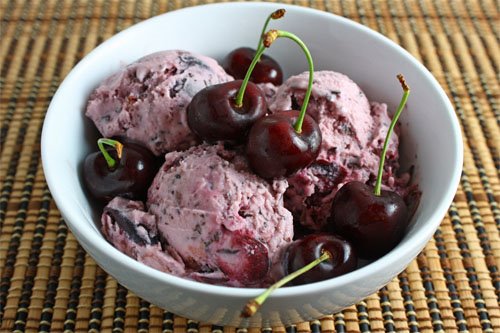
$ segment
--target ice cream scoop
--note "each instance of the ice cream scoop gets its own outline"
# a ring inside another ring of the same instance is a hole
[[[86,114],[94,123],[104,137],[123,136],[141,143],[156,155],[160,155],[168,151],[187,148],[196,144],[198,140],[188,127],[186,116],[186,109],[193,96],[199,91],[207,86],[226,82],[232,79],[218,64],[214,59],[186,51],[172,50],[154,53],[144,57],[124,68],[119,72],[109,77],[91,93],[86,110]]]
[[[244,157],[237,151],[225,149],[222,144],[212,146],[204,145],[192,148],[184,152],[174,152],[167,154],[165,163],[155,178],[148,192],[148,201],[149,211],[157,217],[158,231],[182,258],[188,269],[193,271],[192,278],[215,283],[244,286],[263,285],[273,274],[269,266],[279,261],[279,254],[286,244],[292,241],[293,233],[292,215],[283,205],[283,194],[287,186],[286,180],[277,180],[270,183],[251,173]]]

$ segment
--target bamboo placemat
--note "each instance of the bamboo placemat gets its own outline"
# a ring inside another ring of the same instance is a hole
[[[210,1],[127,1],[107,0],[71,1],[67,0],[9,1],[1,0],[0,53],[1,118],[0,209],[0,331],[81,332],[163,332],[170,333],[247,332],[247,330],[195,322],[162,310],[138,298],[101,270],[82,249],[67,228],[52,200],[44,179],[40,158],[40,133],[46,110],[54,93],[64,77],[78,61],[96,46],[117,32],[137,22],[161,13]],[[474,1],[396,1],[359,0],[355,1],[283,1],[335,13],[357,21],[387,36],[408,50],[430,70],[448,93],[462,125],[465,147],[464,168],[459,188],[447,215],[427,247],[407,269],[377,293],[340,313],[315,321],[284,327],[249,329],[248,332],[437,332],[500,332],[499,290],[500,238],[500,183],[500,119],[499,100],[500,32],[499,2],[494,0]]]

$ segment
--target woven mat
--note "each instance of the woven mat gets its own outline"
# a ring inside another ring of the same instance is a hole
[[[199,4],[198,0],[186,1],[68,1],[1,1],[0,74],[1,95],[0,232],[0,331],[71,332],[76,331],[197,333],[247,331],[229,327],[219,327],[182,318],[151,305],[130,292],[105,273],[82,249],[67,228],[52,200],[44,179],[40,158],[40,136],[43,119],[51,98],[64,77],[78,61],[96,46],[117,32],[141,20],[182,7]],[[425,249],[407,269],[377,293],[337,314],[314,321],[287,327],[262,328],[248,331],[285,332],[429,332],[433,331],[460,332],[500,332],[499,291],[500,239],[499,235],[500,217],[500,125],[499,95],[500,37],[499,2],[494,0],[474,1],[380,1],[361,0],[357,1],[296,1],[292,3],[335,13],[357,21],[382,33],[404,47],[429,68],[447,92],[461,121],[465,144],[464,170],[456,196],[440,227]]]

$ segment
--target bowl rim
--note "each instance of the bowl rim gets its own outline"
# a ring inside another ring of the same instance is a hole
[[[51,151],[47,145],[49,141],[49,125],[58,122],[55,118],[55,110],[58,105],[59,97],[77,72],[82,70],[87,63],[91,62],[101,49],[112,45],[131,32],[144,27],[158,20],[163,20],[180,12],[191,11],[200,11],[209,6],[227,8],[238,7],[249,8],[262,7],[270,10],[278,8],[292,9],[303,12],[309,15],[316,15],[334,20],[339,24],[348,26],[367,34],[395,52],[399,53],[410,61],[425,77],[437,92],[444,105],[450,119],[453,132],[453,137],[456,141],[454,154],[455,158],[454,165],[457,167],[451,170],[450,184],[436,206],[435,212],[431,217],[412,237],[416,239],[425,240],[424,245],[428,242],[444,217],[455,194],[459,183],[463,161],[463,144],[459,122],[452,105],[446,94],[432,74],[406,50],[385,36],[359,23],[335,14],[320,10],[301,6],[276,3],[241,3],[219,3],[207,4],[179,9],[158,15],[135,24],[114,35],[88,53],[69,73],[60,85],[53,97],[46,114],[41,137],[42,163],[47,184],[59,210],[71,230],[84,248],[89,253],[99,253],[112,259],[122,266],[139,274],[145,274],[163,283],[187,290],[199,292],[209,295],[250,298],[262,292],[264,288],[242,288],[213,285],[187,279],[163,272],[146,265],[134,259],[119,251],[102,237],[96,242],[94,235],[96,229],[85,223],[78,225],[72,221],[77,221],[82,218],[78,211],[70,208],[66,203],[67,199],[61,190],[63,186],[59,185],[55,174],[50,172],[51,168]],[[309,293],[331,290],[356,280],[366,279],[381,267],[389,267],[401,258],[402,253],[418,253],[423,247],[420,242],[407,242],[398,244],[398,251],[393,250],[384,256],[369,264],[344,275],[334,278],[304,285],[281,288],[273,292],[271,297],[275,299],[305,295]],[[92,243],[92,251],[87,245]]]

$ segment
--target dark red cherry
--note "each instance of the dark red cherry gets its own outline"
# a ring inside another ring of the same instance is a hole
[[[349,240],[357,250],[360,257],[368,259],[373,259],[381,257],[395,247],[403,237],[409,219],[407,206],[402,198],[395,192],[382,190],[379,196],[375,195],[373,187],[360,182],[348,182],[338,191],[332,203],[332,209],[329,224],[329,230]]]
[[[229,278],[240,282],[245,285],[251,285],[259,282],[266,277],[270,267],[270,260],[267,246],[255,238],[248,236],[237,231],[225,236],[215,254],[215,258],[220,270],[224,272]]]
[[[355,269],[357,265],[357,256],[355,251],[349,242],[337,236],[324,233],[316,233],[304,237],[290,244],[286,250],[283,259],[285,275],[289,274],[300,269],[321,256],[323,251],[327,251],[331,254],[331,258],[320,263],[316,266],[305,273],[292,280],[291,284],[296,285],[305,284],[324,280],[345,274]]]
[[[85,159],[83,167],[83,178],[86,186],[90,193],[96,198],[102,201],[108,201],[117,196],[141,200],[145,199],[147,191],[159,167],[159,163],[154,155],[146,148],[136,143],[124,141],[121,157],[119,159],[115,148],[109,148],[106,149],[111,156],[116,162],[115,167],[109,167],[103,153],[99,151],[89,154]]]
[[[344,185],[336,194],[332,203],[331,214],[329,221],[330,230],[348,239],[358,251],[360,257],[368,259],[378,258],[385,254],[395,247],[403,237],[410,218],[419,203],[412,205],[409,210],[404,200],[395,192],[382,190],[381,187],[384,169],[384,162],[390,136],[403,109],[409,96],[410,89],[403,77],[400,73],[397,77],[403,89],[403,96],[388,129],[381,154],[376,182],[374,187],[360,182],[350,182]],[[419,194],[414,196],[418,200]]]
[[[194,96],[187,109],[187,114],[188,124],[191,130],[201,138],[207,141],[212,142],[219,140],[242,142],[246,141],[246,136],[250,128],[256,120],[264,116],[267,111],[267,105],[264,93],[252,82],[248,82],[243,98],[241,107],[236,105],[236,97],[242,84],[241,80],[205,87]]]
[[[249,163],[253,170],[260,176],[267,179],[290,175],[298,170],[307,166],[316,159],[319,152],[322,138],[320,130],[316,122],[312,117],[305,115],[300,134],[295,130],[294,125],[299,117],[300,111],[283,111],[265,117],[258,120],[251,129],[248,137],[247,150],[246,151]]]
[[[247,144],[247,157],[250,165],[255,172],[262,177],[267,179],[289,175],[307,166],[315,160],[319,152],[322,138],[320,129],[315,120],[306,114],[308,104],[312,91],[314,69],[312,57],[306,45],[294,34],[286,31],[276,30],[270,30],[263,36],[263,45],[268,47],[278,38],[289,38],[299,45],[306,56],[309,66],[309,78],[308,85],[300,111],[281,111],[260,119],[253,125],[250,131]]]
[[[249,67],[256,53],[255,49],[247,47],[242,47],[234,50],[227,55],[222,62],[222,66],[228,74],[234,77],[236,80],[244,78]],[[283,73],[279,64],[271,57],[267,55],[262,55],[260,60],[256,65],[250,77],[250,81],[256,83],[271,83],[275,85],[281,85],[283,80]]]

